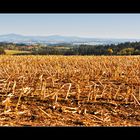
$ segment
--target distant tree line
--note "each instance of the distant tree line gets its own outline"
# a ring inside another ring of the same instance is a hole
[[[126,43],[122,43],[115,45],[116,44],[104,45],[80,45],[62,44],[58,44],[54,45],[46,46],[39,44],[28,46],[30,45],[23,44],[5,43],[0,43],[0,54],[4,54],[5,53],[4,51],[5,49],[12,50],[29,51],[30,51],[31,54],[36,55],[140,55],[140,42],[124,42]]]
[[[63,49],[52,46],[50,47],[43,47],[43,46],[38,49],[39,48],[34,49],[32,53],[34,54],[51,55],[140,55],[140,42],[128,42],[124,43],[121,43],[116,45],[112,44],[108,45],[87,45],[71,46],[70,47],[67,45],[68,46],[63,46]],[[66,47],[66,49],[64,48]]]

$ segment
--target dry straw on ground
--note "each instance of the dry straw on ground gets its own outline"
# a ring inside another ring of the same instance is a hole
[[[0,56],[0,98],[1,102],[0,107],[0,126],[21,126],[25,125],[34,126],[106,126],[140,126],[140,56]]]

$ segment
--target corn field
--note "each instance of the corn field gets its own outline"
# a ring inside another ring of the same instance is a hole
[[[1,55],[0,59],[0,126],[139,126],[140,124],[140,56],[7,56]]]

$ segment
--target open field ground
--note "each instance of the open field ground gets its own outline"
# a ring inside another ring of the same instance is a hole
[[[30,52],[29,51],[25,51],[13,50],[5,50],[6,55],[16,55],[25,54],[29,54]]]
[[[140,56],[20,56],[4,55],[0,57],[0,126],[140,126]]]

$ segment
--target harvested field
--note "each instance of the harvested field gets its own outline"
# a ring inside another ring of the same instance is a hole
[[[139,126],[140,124],[140,56],[10,56],[4,56],[4,55],[0,57],[0,126]]]

